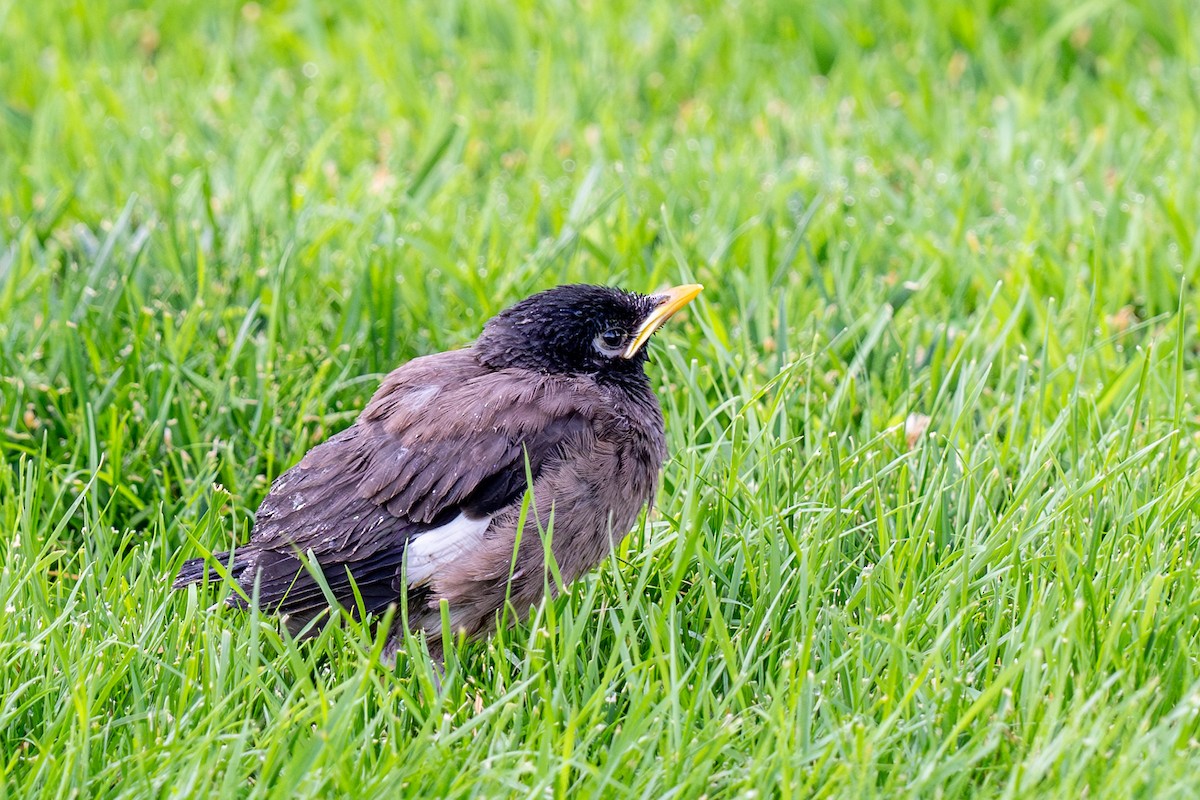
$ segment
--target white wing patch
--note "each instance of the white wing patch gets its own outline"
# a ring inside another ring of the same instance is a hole
[[[472,519],[462,512],[448,524],[426,531],[408,541],[405,554],[407,583],[410,587],[428,583],[441,567],[454,561],[464,553],[478,548],[491,521],[491,517]]]

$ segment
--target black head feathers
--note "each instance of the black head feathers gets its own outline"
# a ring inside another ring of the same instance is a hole
[[[515,367],[535,370],[542,373],[585,374],[617,374],[639,372],[646,358],[645,344],[651,334],[677,308],[665,309],[682,298],[679,289],[648,296],[611,287],[589,285],[564,285],[536,294],[503,311],[487,322],[474,347],[481,362],[494,368]],[[678,307],[691,300],[700,289],[686,286],[690,295]]]

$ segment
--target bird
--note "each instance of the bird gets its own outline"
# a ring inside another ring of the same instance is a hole
[[[446,603],[452,633],[476,638],[495,630],[506,602],[523,615],[557,592],[550,556],[565,586],[599,565],[654,500],[667,454],[664,417],[646,371],[648,341],[665,322],[699,295],[703,286],[689,284],[647,294],[601,285],[569,284],[535,293],[490,318],[473,344],[412,359],[387,374],[354,423],[314,447],[275,480],[257,510],[248,543],[233,550],[185,561],[172,585],[177,590],[216,578],[215,559],[239,586],[225,602],[245,609],[253,598],[295,635],[307,635],[339,605],[356,618],[384,619],[391,608],[407,607],[407,627],[423,634],[431,659],[443,659],[441,604]],[[381,659],[392,664],[405,639],[402,625],[394,621],[386,634]]]

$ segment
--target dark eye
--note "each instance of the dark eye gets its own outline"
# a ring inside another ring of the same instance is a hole
[[[600,333],[596,338],[596,346],[602,351],[609,353],[614,353],[619,351],[624,344],[626,339],[626,333],[619,329],[608,329]]]

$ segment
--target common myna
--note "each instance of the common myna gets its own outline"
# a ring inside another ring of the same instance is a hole
[[[654,496],[666,452],[663,415],[644,369],[648,339],[671,316],[699,295],[700,285],[683,285],[650,296],[597,285],[566,285],[535,294],[489,319],[478,339],[467,348],[416,358],[389,374],[354,424],[317,446],[275,481],[257,512],[250,542],[231,553],[214,554],[249,597],[257,590],[260,607],[283,616],[294,633],[330,609],[314,563],[334,599],[353,613],[380,615],[406,598],[411,628],[424,631],[432,654],[442,655],[440,601],[447,600],[452,630],[474,636],[490,630],[507,598],[522,614],[540,601],[548,584],[543,539],[547,539],[564,583],[598,565]],[[176,589],[204,580],[209,571],[202,557],[185,562],[174,583]],[[397,625],[389,632],[384,654],[391,659],[404,636]],[[531,484],[532,498],[518,542],[523,501]],[[246,605],[240,593],[229,604]]]

